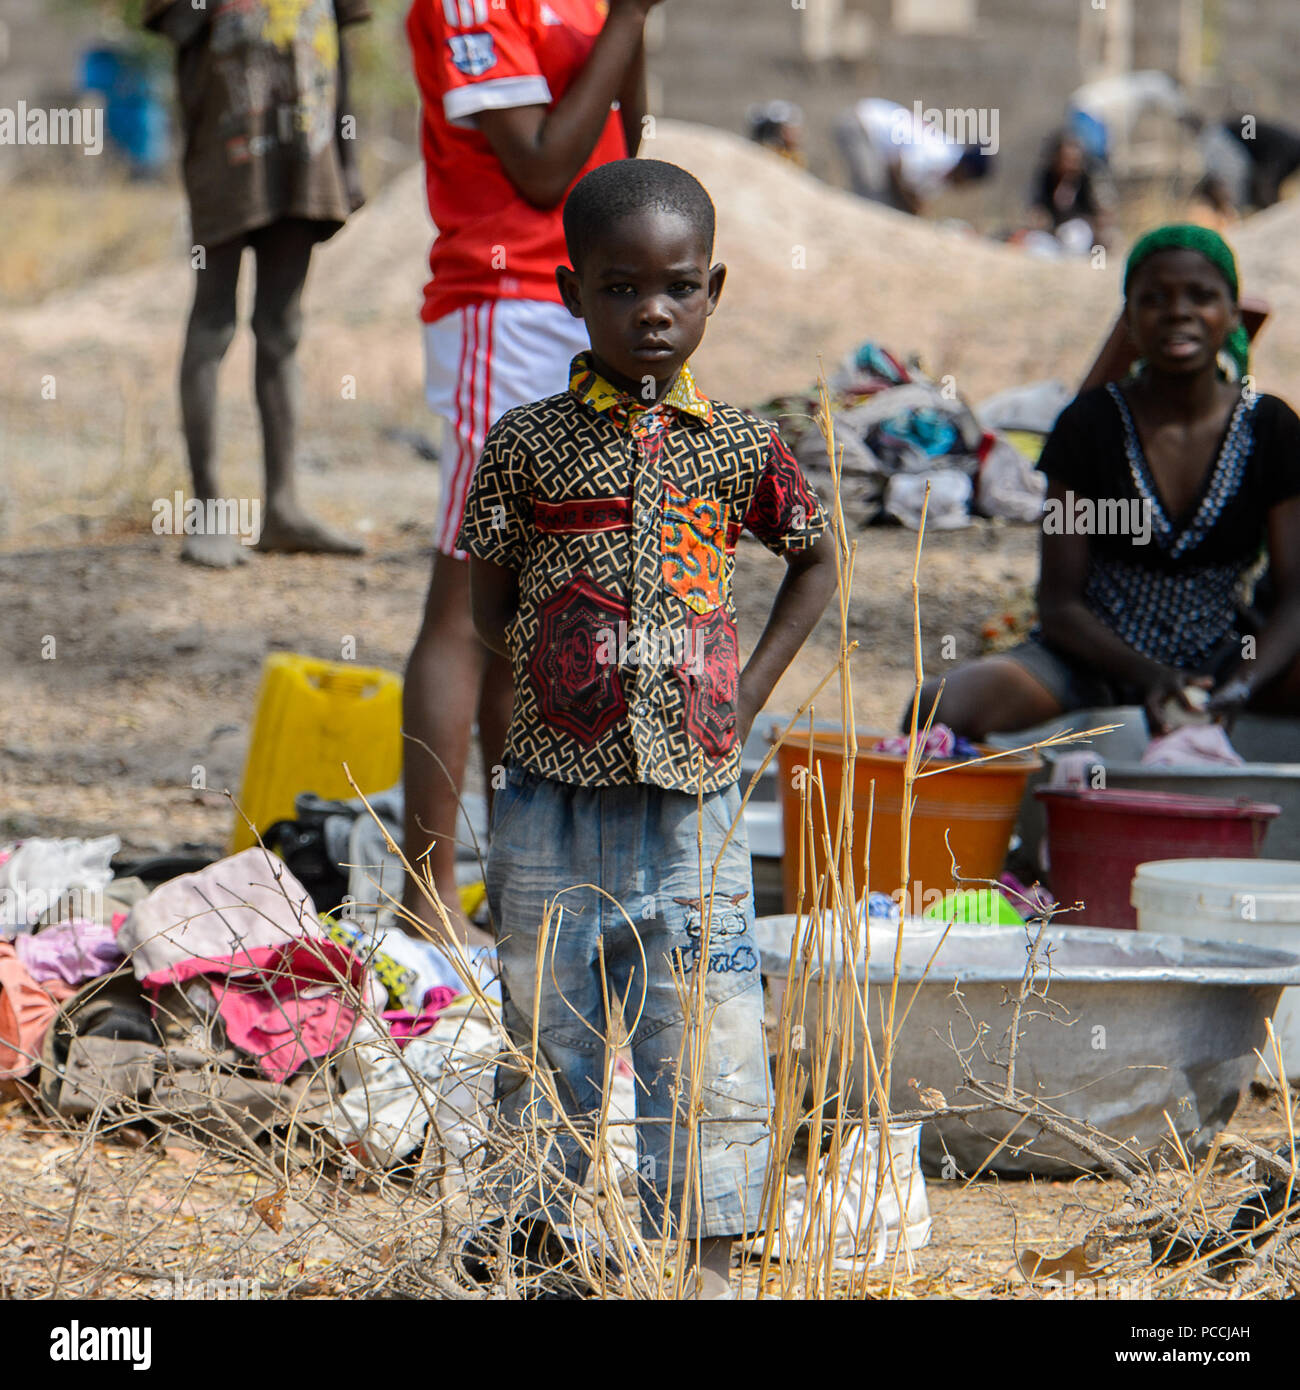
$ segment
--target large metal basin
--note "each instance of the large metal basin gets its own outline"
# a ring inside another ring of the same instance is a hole
[[[1184,1144],[1201,1152],[1230,1119],[1258,1064],[1254,1049],[1265,1046],[1266,1026],[1284,987],[1300,983],[1300,957],[1287,952],[1098,928],[1048,926],[1042,944],[1049,965],[1037,978],[1047,985],[1051,1011],[1039,1000],[1024,1011],[1016,1077],[1017,1089],[1144,1152],[1171,1136],[1166,1111]],[[969,1050],[975,1025],[987,1025],[982,1045],[988,1061],[974,1053],[970,1068],[981,1081],[1000,1082],[1010,1040],[1011,1003],[1027,960],[1031,929],[954,927],[943,943],[896,1042],[891,1099],[894,1109],[917,1109],[918,1097],[908,1080],[939,1089],[954,1106],[976,1099],[961,1088],[962,1067],[948,1039]],[[925,1124],[920,1155],[927,1171],[950,1177],[977,1169],[1017,1123],[1017,1115],[1000,1109],[964,1119],[950,1118]],[[1096,1166],[1085,1152],[1025,1121],[989,1165],[996,1173],[1068,1176]],[[761,918],[757,929],[772,1018],[778,1017],[796,921],[791,915]],[[904,929],[899,998],[905,1002],[921,979],[943,929],[909,919]],[[892,975],[895,932],[872,929],[868,984],[887,987]],[[811,989],[802,1024],[808,1039],[820,1035],[819,991]],[[880,1056],[881,991],[871,988],[868,1014],[874,1043]],[[846,1103],[855,1110],[862,1106],[859,1065]]]

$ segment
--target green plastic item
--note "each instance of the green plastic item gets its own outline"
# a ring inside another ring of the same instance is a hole
[[[983,926],[1024,925],[1025,919],[1011,902],[999,891],[988,889],[951,890],[942,900],[923,912],[923,919],[936,919]]]

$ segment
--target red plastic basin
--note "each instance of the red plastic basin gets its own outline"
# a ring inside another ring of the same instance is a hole
[[[1258,857],[1269,824],[1282,810],[1274,804],[1172,793],[1039,787],[1035,792],[1046,810],[1051,889],[1063,908],[1083,903],[1081,912],[1056,918],[1058,925],[1076,924],[1136,930],[1137,914],[1130,902],[1131,883],[1139,864],[1158,859]]]

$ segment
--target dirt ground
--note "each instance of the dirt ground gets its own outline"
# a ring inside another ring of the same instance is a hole
[[[300,451],[304,498],[327,521],[365,537],[369,553],[355,561],[253,555],[243,568],[215,574],[179,564],[177,538],[152,534],[152,503],[186,484],[175,407],[175,370],[190,281],[178,204],[149,191],[150,246],[167,247],[164,260],[83,258],[85,278],[10,314],[0,349],[0,841],[31,835],[119,835],[128,854],[221,847],[233,820],[225,790],[237,792],[262,659],[278,649],[338,659],[350,641],[357,663],[401,669],[421,615],[438,490],[437,471],[412,445],[439,435],[421,400],[420,343],[415,315],[429,234],[417,170],[398,177],[319,255],[308,293]],[[974,401],[1004,386],[1053,375],[1077,381],[1118,307],[1118,268],[1050,264],[858,203],[730,136],[662,121],[655,154],[695,169],[719,204],[719,254],[731,267],[726,295],[697,364],[705,390],[743,405],[808,387],[818,372],[866,336],[923,359]],[[1006,1296],[1029,1291],[1007,1275],[1017,1247],[1064,1250],[1120,1198],[1112,1183],[932,1183],[935,1237],[896,1291]],[[926,669],[968,657],[978,653],[980,627],[1035,576],[1034,528],[985,523],[928,538],[920,572]],[[859,535],[852,613],[855,715],[860,729],[891,729],[911,687],[911,532],[879,528]],[[19,1278],[44,1288],[71,1178],[58,1165],[70,1142],[11,1103],[0,1110],[0,1168],[51,1183],[49,1202],[0,1207],[0,1289]],[[1300,254],[1295,211],[1286,204],[1244,226],[1238,239],[1248,282],[1279,310],[1260,351],[1261,389],[1282,390],[1300,364]],[[206,1169],[196,1182],[194,1156],[100,1144],[103,1174],[153,1164],[142,1200],[165,1220],[247,1222],[258,1184],[253,1174]],[[221,424],[226,492],[256,497],[261,476],[247,331],[241,332],[224,369]],[[838,622],[830,613],[777,691],[771,708],[793,711],[837,660]],[[737,561],[742,633],[752,643],[780,577],[781,564],[746,542]],[[1283,1137],[1277,1099],[1250,1101],[1235,1125],[1257,1138]],[[286,1240],[286,1260],[343,1258],[299,1231]],[[159,1271],[124,1266],[117,1283],[80,1291],[122,1296]],[[824,719],[841,715],[834,681],[815,710]],[[74,1252],[62,1277],[69,1291],[83,1275]],[[90,1202],[76,1228],[96,1240]],[[19,275],[11,246],[0,286]],[[113,223],[116,243],[139,247]],[[55,235],[38,217],[34,237]]]
[[[284,1184],[268,1163],[255,1166],[212,1156],[185,1139],[164,1136],[143,1146],[134,1130],[87,1142],[78,1132],[37,1122],[20,1101],[0,1102],[0,1162],[7,1176],[0,1198],[0,1299],[59,1296],[72,1298],[245,1297],[331,1298],[359,1292],[386,1297],[385,1282],[435,1249],[427,1217],[421,1223],[420,1189],[403,1180],[376,1183],[328,1167]],[[1247,1298],[1262,1275],[1250,1265],[1232,1281],[1152,1271],[1145,1239],[1114,1243],[1071,1288],[1023,1277],[1024,1258],[1058,1259],[1096,1235],[1100,1220],[1124,1208],[1126,1189],[1117,1181],[1088,1176],[1071,1181],[1003,1180],[985,1176],[971,1185],[931,1177],[926,1184],[933,1225],[931,1240],[908,1261],[901,1253],[870,1272],[869,1297],[987,1299]],[[1287,1138],[1277,1095],[1251,1094],[1233,1119],[1233,1132],[1273,1147]],[[1248,1189],[1238,1169],[1222,1161],[1201,1188],[1201,1200],[1236,1205]],[[742,1271],[742,1296],[754,1298],[760,1275],[753,1264]],[[213,1292],[225,1280],[247,1284],[243,1292]],[[773,1273],[764,1288],[775,1295],[779,1276]]]

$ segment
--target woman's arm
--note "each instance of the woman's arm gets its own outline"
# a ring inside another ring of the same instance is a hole
[[[1300,497],[1293,497],[1272,507],[1268,521],[1268,543],[1270,576],[1276,592],[1276,603],[1269,620],[1255,642],[1253,659],[1243,656],[1227,673],[1212,697],[1212,707],[1218,709],[1238,708],[1245,704],[1268,683],[1285,672],[1300,653]]]
[[[1083,599],[1089,560],[1089,538],[1074,534],[1048,534],[1045,530],[1040,541],[1040,575],[1037,596],[1040,623],[1044,635],[1054,647],[1116,681],[1142,689],[1152,729],[1162,729],[1164,723],[1160,708],[1172,694],[1182,698],[1183,687],[1200,682],[1186,673],[1149,659],[1128,644],[1088,609]],[[1064,484],[1050,482],[1047,497],[1064,509],[1068,506]]]
[[[581,72],[553,108],[539,104],[478,112],[477,122],[512,183],[527,202],[542,209],[556,206],[596,145],[613,104],[628,79],[629,70],[642,48],[644,23],[649,10],[662,0],[610,0],[610,12]]]

